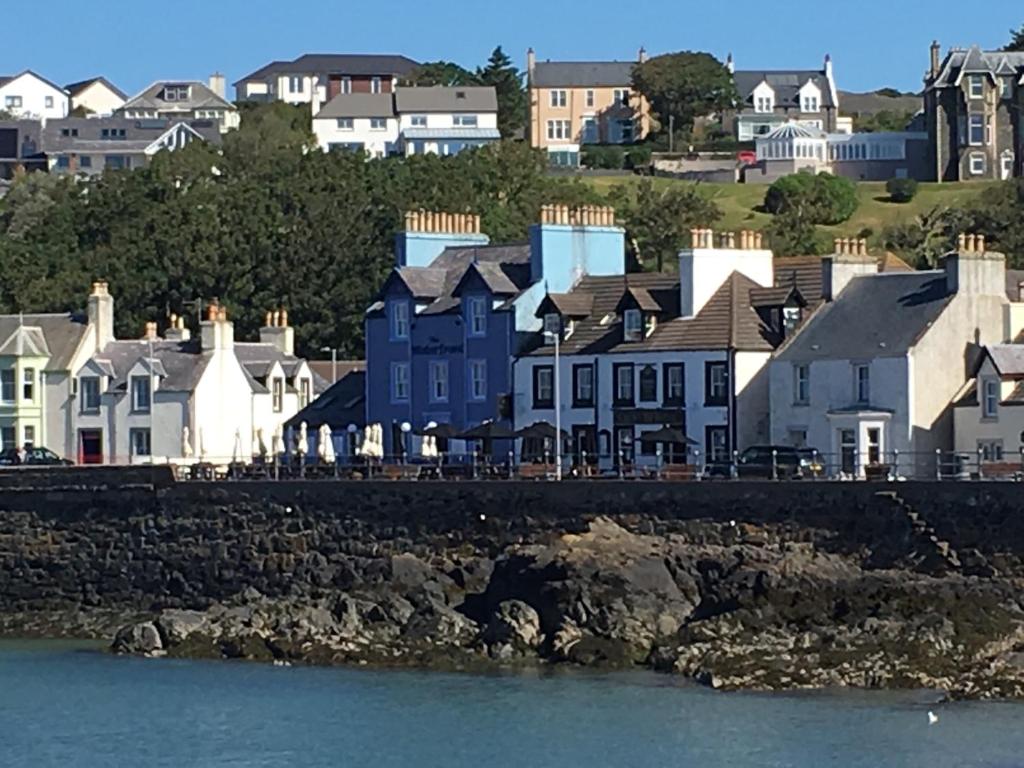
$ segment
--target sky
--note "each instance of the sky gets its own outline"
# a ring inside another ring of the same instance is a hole
[[[538,60],[633,60],[642,45],[651,55],[682,50],[708,51],[723,60],[731,51],[739,69],[817,68],[830,53],[840,89],[858,91],[888,87],[919,91],[931,41],[937,38],[944,48],[974,44],[993,49],[1007,43],[1010,29],[1024,25],[1024,1],[988,0],[979,3],[980,14],[955,0],[858,0],[854,2],[793,2],[789,0],[632,0],[518,0],[498,3],[493,0],[395,0],[361,3],[350,0],[172,0],[108,0],[83,6],[80,0],[48,0],[44,25],[36,3],[0,0],[0,76],[31,69],[61,85],[101,74],[132,95],[158,79],[205,79],[214,71],[224,72],[229,84],[274,59],[292,59],[303,53],[401,53],[419,61],[450,60],[473,69],[499,44],[524,68],[526,48],[535,47]]]

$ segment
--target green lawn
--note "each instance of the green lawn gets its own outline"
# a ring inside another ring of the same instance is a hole
[[[993,182],[922,184],[913,201],[903,204],[889,202],[884,183],[865,182],[857,184],[860,203],[857,210],[851,219],[838,226],[820,228],[837,237],[855,237],[868,228],[876,237],[886,226],[913,219],[917,215],[937,207],[957,207],[974,199]],[[654,182],[657,186],[687,184],[698,186],[717,203],[723,213],[723,219],[714,226],[721,231],[734,231],[742,229],[761,229],[767,225],[772,216],[757,210],[763,202],[767,185],[726,184],[694,182],[655,177]],[[605,192],[616,185],[637,183],[637,178],[615,177],[584,177],[584,181]]]

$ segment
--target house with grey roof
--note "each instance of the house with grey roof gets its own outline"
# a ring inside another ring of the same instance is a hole
[[[939,43],[934,41],[930,50],[930,66],[925,79],[925,118],[927,126],[931,164],[929,180],[952,181],[1006,179],[1024,174],[1024,127],[1020,118],[1024,112],[1024,52],[984,51],[977,46],[951,49],[942,59]]]
[[[959,454],[969,456],[968,462],[975,464],[984,477],[986,465],[1000,464],[1005,461],[1015,463],[1019,470],[1024,452],[1024,344],[1019,336],[1008,343],[985,346],[975,370],[955,399],[954,408],[954,450]]]
[[[284,423],[323,390],[326,384],[312,373],[307,363],[294,355],[294,329],[287,324],[287,314],[281,311],[269,313],[258,343],[235,342],[234,327],[223,307],[211,305],[195,339],[183,318],[172,316],[162,338],[154,321],[147,324],[142,338],[116,340],[111,332],[74,371],[76,394],[72,402],[73,434],[80,463],[111,464],[201,460],[219,464],[250,460],[254,455],[284,449]],[[112,321],[113,299],[105,293],[105,312]]]
[[[290,61],[272,61],[234,83],[237,101],[283,101],[294,104],[314,103],[325,104],[339,95],[357,93],[380,94],[393,92],[401,79],[411,73],[420,65],[406,56],[386,54],[305,54]]]
[[[166,80],[156,82],[129,99],[113,115],[127,119],[150,120],[160,119],[178,122],[202,121],[209,120],[217,124],[222,133],[238,127],[240,123],[240,117],[236,106],[225,99],[223,76],[216,73],[210,77],[209,84],[190,80],[180,81]]]
[[[726,65],[733,73],[734,82],[739,95],[739,101],[735,108],[722,113],[723,125],[740,141],[752,141],[758,136],[768,134],[791,120],[827,133],[835,133],[839,128],[839,99],[831,56],[826,56],[821,70],[737,70],[731,54]]]
[[[982,236],[961,237],[959,249],[947,255],[940,270],[877,272],[877,261],[857,249],[847,249],[828,258],[823,292],[826,299],[775,354],[769,366],[772,444],[812,448],[821,453],[830,474],[858,477],[872,467],[902,476],[935,477],[937,452],[953,448],[953,404],[966,379],[974,374],[983,346],[1003,343],[1015,335],[1003,254],[987,250]]]
[[[583,277],[569,292],[547,294],[535,313],[544,323],[515,362],[514,409],[516,426],[558,420],[570,438],[573,463],[610,469],[624,464],[652,468],[662,462],[697,463],[727,461],[734,451],[768,441],[768,392],[766,367],[773,351],[788,338],[820,299],[821,283],[804,279],[806,264],[783,268],[754,232],[716,234],[708,230],[694,230],[691,245],[679,253],[679,272]],[[663,445],[644,437],[668,429],[679,439]]]
[[[0,109],[15,118],[22,119],[44,120],[66,117],[70,110],[70,101],[68,91],[31,70],[26,70],[13,76],[0,76]]]
[[[125,93],[104,77],[99,76],[66,85],[65,90],[69,93],[72,114],[83,116],[109,117],[124,104],[128,97]]]
[[[390,93],[346,93],[338,95],[316,112],[313,121],[313,129],[321,148],[327,151],[340,149],[365,152],[372,157],[383,157],[391,155],[433,154],[452,155],[468,148],[480,146],[500,139],[497,123],[497,99],[494,87],[469,87],[459,86],[413,87],[400,87]]]

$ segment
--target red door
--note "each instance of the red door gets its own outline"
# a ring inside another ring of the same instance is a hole
[[[79,462],[82,464],[103,464],[102,436],[102,430],[96,429],[90,430],[80,430],[79,453]]]

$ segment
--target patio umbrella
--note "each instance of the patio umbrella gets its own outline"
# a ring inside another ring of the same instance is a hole
[[[281,426],[279,424],[273,433],[271,446],[273,455],[276,456],[282,452],[283,448],[283,435]]]
[[[232,463],[236,463],[241,460],[242,448],[242,440],[240,430],[236,429],[233,446]]]
[[[437,424],[433,422],[417,433],[419,436],[444,439],[458,439],[458,431],[451,424]]]
[[[421,447],[421,456],[426,459],[433,459],[438,457],[439,453],[437,445],[437,438],[429,435],[422,438]]]
[[[554,426],[545,421],[541,421],[519,430],[515,433],[517,437],[531,439],[537,439],[554,440],[558,437],[558,432]],[[561,430],[561,438],[568,438],[568,434],[565,430]]]
[[[308,450],[308,429],[307,424],[304,420],[300,425],[297,442],[296,450],[300,457],[304,457]]]
[[[457,436],[458,439],[469,440],[498,440],[513,439],[517,437],[517,433],[505,426],[497,423],[492,420],[488,420],[477,426],[465,431]]]
[[[193,450],[191,444],[191,438],[189,426],[184,426],[182,432],[182,456],[185,458],[191,458],[193,455]]]
[[[319,428],[319,439],[318,443],[319,455],[321,459],[324,463],[331,464],[335,463],[336,459],[333,443],[332,431],[329,425],[325,423]]]
[[[655,431],[642,433],[639,439],[641,443],[650,443],[698,445],[698,443],[685,435],[681,429],[670,427],[664,427]]]
[[[200,427],[198,431],[199,449],[199,455],[201,460],[206,461],[207,455],[206,448],[204,438],[204,430]]]

